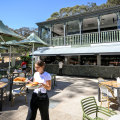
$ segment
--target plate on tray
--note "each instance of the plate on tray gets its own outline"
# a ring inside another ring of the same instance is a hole
[[[41,84],[33,85],[33,83],[28,83],[30,84],[26,84],[26,87],[30,89],[36,89],[41,86]]]
[[[28,81],[26,80],[24,81],[13,81],[13,83],[26,83]]]

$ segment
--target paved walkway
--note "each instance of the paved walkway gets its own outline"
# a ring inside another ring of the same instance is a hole
[[[50,98],[50,110],[49,108],[50,114],[50,120],[82,120],[82,111],[80,103],[81,99],[90,96],[95,96],[95,97],[97,101],[97,79],[86,78],[66,76],[57,76],[57,85],[55,88],[48,92],[48,94]],[[13,107],[11,107],[9,102],[7,101],[4,102],[3,111],[0,116],[0,120],[25,120],[27,115],[28,107],[29,102],[26,106],[25,102],[24,97],[19,97],[15,99],[15,102]],[[30,90],[27,97],[28,97],[28,101],[30,101],[30,99],[32,91]],[[41,120],[39,110],[37,116],[36,120]]]

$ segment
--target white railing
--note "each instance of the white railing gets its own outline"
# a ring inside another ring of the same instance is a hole
[[[118,30],[111,30],[109,31],[102,31],[100,34],[100,41],[99,38],[99,34],[98,32],[90,33],[83,33],[81,36],[80,34],[68,35],[65,37],[65,43],[66,47],[68,45],[86,45],[100,43],[105,43],[116,42],[120,41],[120,31]],[[61,36],[57,37],[53,37],[51,43],[52,46],[64,46],[64,36]]]

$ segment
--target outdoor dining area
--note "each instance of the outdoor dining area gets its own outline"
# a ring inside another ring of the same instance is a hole
[[[109,97],[109,96],[113,94],[109,92],[100,84],[106,84],[110,83],[108,84],[114,87],[120,87],[118,82],[118,86],[116,85],[117,81],[109,80],[105,80],[102,78],[94,79],[95,81],[90,81],[93,79],[88,78],[72,77],[60,76],[54,75],[56,74],[51,74],[52,79],[51,83],[51,88],[52,88],[50,93],[53,94],[54,90],[58,90],[56,88],[64,89],[65,85],[67,88],[67,85],[69,89],[62,90],[65,92],[67,90],[68,90],[67,94],[70,94],[74,92],[74,94],[78,93],[78,97],[76,99],[79,103],[79,105],[81,100],[81,108],[80,106],[78,107],[80,110],[79,112],[83,113],[83,117],[81,113],[80,115],[84,118],[90,120],[94,120],[95,117],[91,116],[89,117],[90,114],[93,113],[97,114],[97,119],[95,120],[119,120],[119,113],[118,115],[116,111],[120,111],[119,110],[118,108],[113,109],[110,105],[110,107],[107,106],[112,104]],[[21,71],[21,73],[19,69],[17,70],[16,70],[9,75],[7,79],[3,78],[0,79],[0,86],[1,84],[2,83],[4,83],[2,87],[1,85],[0,87],[1,93],[3,90],[3,95],[0,99],[1,99],[0,103],[2,103],[0,107],[2,112],[2,104],[4,107],[4,103],[6,99],[8,99],[10,104],[6,106],[15,107],[18,103],[19,99],[22,97],[21,102],[26,105],[27,105],[29,101],[28,97],[31,93],[30,91],[37,87],[36,86],[32,86],[32,87],[29,86],[27,81],[30,80],[32,81],[33,80],[29,78],[32,78],[29,73],[25,73]],[[100,94],[98,96],[100,99],[97,100],[96,97],[97,94],[92,94],[92,86],[90,85],[91,83],[94,87],[93,90],[96,91],[97,89],[97,82],[94,82],[97,80],[98,80],[99,90],[98,88]],[[77,107],[78,105],[76,106],[76,102],[72,98],[68,96],[68,100],[67,100],[68,106],[72,101],[75,102],[75,106]],[[66,97],[64,92],[63,97],[61,95],[57,95],[59,100],[64,98],[67,99],[67,96]],[[107,91],[106,94],[109,94],[108,98],[107,96],[102,96],[103,93],[102,88],[104,88],[104,92]],[[105,119],[103,115],[107,115],[108,119]],[[84,88],[78,91],[76,90],[83,87]],[[116,102],[114,103],[118,106],[119,106],[118,102]],[[114,102],[115,100],[117,101],[117,97],[115,96],[116,98],[114,99],[113,97]],[[88,96],[87,94],[88,92],[86,91],[88,88],[89,94]],[[66,105],[63,104],[64,108]],[[71,85],[71,82],[75,82],[73,83]],[[6,88],[7,90],[7,95],[6,92]],[[76,87],[76,83],[78,84]],[[116,96],[116,92],[115,90],[115,94]],[[59,106],[60,108],[58,109],[61,109],[61,107]],[[75,112],[78,112],[78,108],[77,111]],[[82,98],[80,97],[81,95],[82,97]],[[56,81],[57,78],[57,83]],[[113,91],[114,89],[111,90]],[[99,100],[100,102],[97,101]],[[68,107],[70,110],[69,106]],[[7,80],[8,78],[8,82]],[[65,83],[64,81],[65,79]],[[63,84],[64,82],[64,86]],[[70,83],[70,87],[69,85]],[[102,105],[101,103],[102,101]]]
[[[7,66],[4,66],[4,56],[2,56],[4,54],[0,54],[0,58],[2,57],[2,62],[0,65],[0,111],[2,111],[2,109],[3,101],[8,98],[11,103],[11,106],[13,106],[15,101],[15,98],[19,96],[21,96],[25,97],[25,100],[27,104],[27,92],[28,94],[30,89],[33,90],[38,87],[39,87],[39,83],[35,84],[34,82],[33,84],[33,75],[35,71],[34,66],[35,61],[33,53],[36,48],[37,50],[37,47],[41,47],[48,46],[47,43],[46,43],[39,38],[35,33],[32,33],[28,36],[26,38],[12,31],[7,27],[4,25],[2,21],[0,21],[0,52],[6,53],[7,52],[8,54],[9,61]],[[12,58],[15,57],[16,57],[14,53],[21,53],[21,55],[19,57],[21,58],[19,62],[20,63],[15,63],[15,60],[13,66],[12,64]],[[53,90],[56,84],[56,75],[51,73],[51,87]],[[24,71],[21,65],[22,62],[26,62],[27,67]],[[21,59],[25,57],[26,59],[23,60]],[[7,48],[7,51],[6,50]]]
[[[113,111],[116,110],[120,111],[120,90],[119,92],[120,88],[120,78],[118,77],[117,76],[116,80],[109,80],[101,78],[98,78],[98,100],[100,103],[100,108],[98,107],[100,110],[102,106],[104,106],[106,107],[102,107],[105,109],[103,110],[102,111],[103,115],[105,111],[106,115],[110,117],[109,120],[119,120],[120,118],[120,114],[116,115],[116,114],[118,114]],[[95,100],[95,99],[91,97],[92,98],[86,98],[86,100],[90,100],[89,101],[93,99]],[[111,115],[108,114],[112,113],[111,114]],[[105,104],[107,105],[102,105]]]
[[[2,105],[4,100],[8,99],[11,103],[11,107],[15,105],[14,104],[15,98],[20,96],[25,97],[26,104],[27,102],[28,104],[27,98],[27,94],[29,94],[29,90],[34,90],[34,89],[39,87],[39,83],[36,83],[36,85],[33,81],[33,75],[31,73],[23,71],[21,69],[21,72],[19,68],[18,71],[16,68],[14,71],[8,74],[7,71],[5,74],[5,72],[2,74],[0,74],[1,75],[0,82],[0,111],[2,111]],[[56,76],[55,74],[51,74],[51,89],[55,89],[53,88],[57,85],[56,80]],[[30,84],[31,82],[31,86]]]
[[[5,47],[10,50],[9,51],[9,64],[7,68],[2,68],[0,65],[0,111],[4,110],[3,109],[3,105],[5,100],[7,100],[10,102],[10,106],[13,107],[17,102],[16,98],[24,97],[25,103],[27,105],[28,101],[27,95],[31,93],[28,92],[40,86],[40,83],[34,83],[33,80],[33,75],[35,71],[34,68],[34,62],[35,62],[33,53],[35,49],[39,46],[43,47],[48,45],[40,39],[35,33],[29,34],[31,35],[26,38],[24,38],[8,30],[0,20],[0,25],[2,25],[2,32],[0,27],[0,41],[1,39],[0,45],[1,47]],[[98,87],[97,85],[98,91],[98,101],[101,102],[101,106],[99,107],[96,102],[95,97],[84,97],[81,101],[81,109],[83,113],[83,119],[94,120],[104,120],[104,118],[102,117],[98,117],[98,112],[100,112],[103,114],[107,115],[109,118],[109,120],[117,120],[116,117],[118,118],[120,115],[118,115],[115,111],[111,109],[111,103],[114,103],[118,112],[120,109],[120,97],[119,93],[120,85],[120,79],[119,77],[116,81],[110,80],[106,80],[102,78],[98,78]],[[16,70],[15,65],[12,69],[11,63],[12,53],[12,49],[14,48],[22,48],[27,49],[23,51],[26,52],[26,50],[28,50],[31,56],[29,67],[29,70],[23,71],[20,64]],[[56,88],[54,87],[59,87],[57,83],[57,75],[53,73],[50,73],[51,77],[51,91],[55,94],[59,92],[53,92],[52,90]],[[66,87],[71,84],[69,80],[73,77],[69,77],[67,82],[63,83],[61,82],[67,79],[64,75],[65,79],[63,77],[59,83],[61,83],[61,91]],[[92,113],[96,113],[96,117],[92,119],[93,118],[88,116]],[[102,107],[104,101],[107,101],[107,105],[106,107]],[[73,91],[76,90],[77,85],[76,87],[71,88]],[[6,36],[11,39],[4,39],[5,37]],[[84,78],[80,78],[84,80],[83,83],[86,82]],[[61,98],[62,98],[66,97],[65,96],[64,94]],[[80,82],[80,81],[78,76],[78,81],[76,82]],[[81,87],[85,87],[85,84],[81,86]],[[75,95],[76,93],[78,94],[78,91],[75,91]],[[17,39],[13,39],[14,36]],[[73,78],[74,79],[73,81],[77,80]],[[87,92],[83,94],[85,95]]]

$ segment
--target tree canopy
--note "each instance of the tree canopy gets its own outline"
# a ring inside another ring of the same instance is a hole
[[[51,16],[51,17],[46,20],[51,20],[64,17],[78,14],[90,11],[94,11],[95,10],[107,8],[115,5],[120,5],[120,0],[107,0],[107,3],[101,4],[99,7],[97,4],[92,2],[91,4],[90,2],[86,5],[78,5],[71,7],[62,8],[58,11],[60,12],[54,12]]]
[[[116,5],[120,5],[120,0],[108,0],[107,3],[108,4]]]

